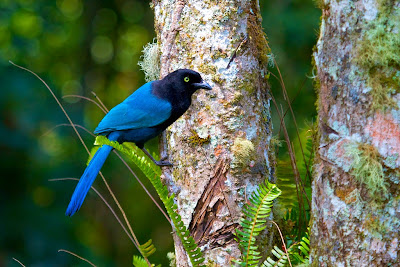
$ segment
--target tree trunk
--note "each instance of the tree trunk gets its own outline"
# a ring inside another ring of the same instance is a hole
[[[168,159],[174,164],[173,168],[163,168],[163,176],[171,191],[175,193],[180,215],[206,257],[206,261],[214,262],[219,266],[229,266],[232,259],[240,257],[240,252],[232,234],[238,226],[242,206],[247,196],[266,178],[272,177],[268,145],[271,135],[269,100],[267,93],[267,72],[266,67],[269,53],[265,37],[261,27],[261,20],[258,1],[243,0],[239,1],[157,0],[152,3],[155,14],[155,26],[161,53],[161,77],[176,69],[189,68],[200,72],[205,80],[212,85],[213,90],[208,92],[196,92],[191,108],[167,130],[163,140],[162,155],[168,155]],[[177,241],[176,244],[177,266],[188,266],[187,257]]]
[[[320,2],[323,13],[319,40],[314,55],[320,87],[319,96],[319,111],[320,141],[313,185],[311,244],[311,261],[313,266],[399,266],[400,189],[399,185],[400,163],[400,90],[400,1],[387,0],[353,1],[328,0]]]

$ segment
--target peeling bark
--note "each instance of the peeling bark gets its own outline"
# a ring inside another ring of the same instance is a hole
[[[381,0],[349,1],[328,0],[321,2],[323,13],[320,34],[314,55],[320,85],[319,92],[319,111],[320,143],[313,184],[311,243],[311,262],[313,266],[400,266],[399,250],[400,232],[400,190],[399,186],[400,162],[400,108],[399,80],[395,79],[400,70],[400,2]]]
[[[261,27],[261,20],[258,1],[203,1],[191,0],[183,1],[159,0],[152,3],[155,14],[155,26],[161,53],[161,77],[178,68],[189,68],[200,72],[205,80],[212,85],[213,90],[209,92],[199,92],[194,96],[191,109],[167,130],[162,143],[162,155],[167,155],[175,167],[163,169],[163,177],[172,192],[177,193],[176,202],[183,220],[200,246],[208,262],[214,263],[218,266],[229,266],[233,258],[240,258],[240,252],[237,244],[233,239],[233,233],[238,226],[242,206],[245,200],[245,196],[250,194],[258,184],[272,176],[268,144],[271,136],[271,129],[269,107],[269,98],[267,92],[267,67],[268,51],[264,34]],[[187,257],[176,243],[177,266],[188,266]]]

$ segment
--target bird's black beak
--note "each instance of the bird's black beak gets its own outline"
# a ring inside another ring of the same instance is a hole
[[[199,83],[193,83],[194,88],[197,90],[197,89],[201,89],[212,90],[212,88],[207,82],[203,81]]]

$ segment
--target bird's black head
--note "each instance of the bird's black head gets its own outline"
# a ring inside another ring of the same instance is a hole
[[[180,116],[184,114],[191,104],[191,99],[192,95],[196,90],[201,89],[211,90],[212,89],[210,85],[204,81],[199,73],[195,71],[187,69],[179,69],[164,77],[163,79],[153,82],[152,87],[153,88],[152,93],[156,96],[162,99],[166,100],[170,102],[172,108],[170,118],[163,123],[158,126],[164,129],[177,120]]]
[[[202,79],[201,75],[197,72],[189,69],[179,69],[167,75],[163,80],[167,81],[177,90],[181,93],[188,94],[192,95],[196,90],[201,89],[211,90],[212,89],[210,85]]]

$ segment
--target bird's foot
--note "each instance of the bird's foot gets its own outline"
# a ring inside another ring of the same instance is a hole
[[[160,161],[156,161],[155,159],[154,163],[159,166],[173,166],[173,164],[168,161],[162,159],[167,159],[165,158],[161,159]]]
[[[168,157],[167,155],[163,157],[159,160],[161,161],[165,161],[169,158]]]
[[[173,164],[166,160],[168,158],[166,157],[160,158],[162,159],[158,161],[154,159],[152,155],[144,148],[142,148],[143,151],[156,165],[161,166],[173,166]]]

